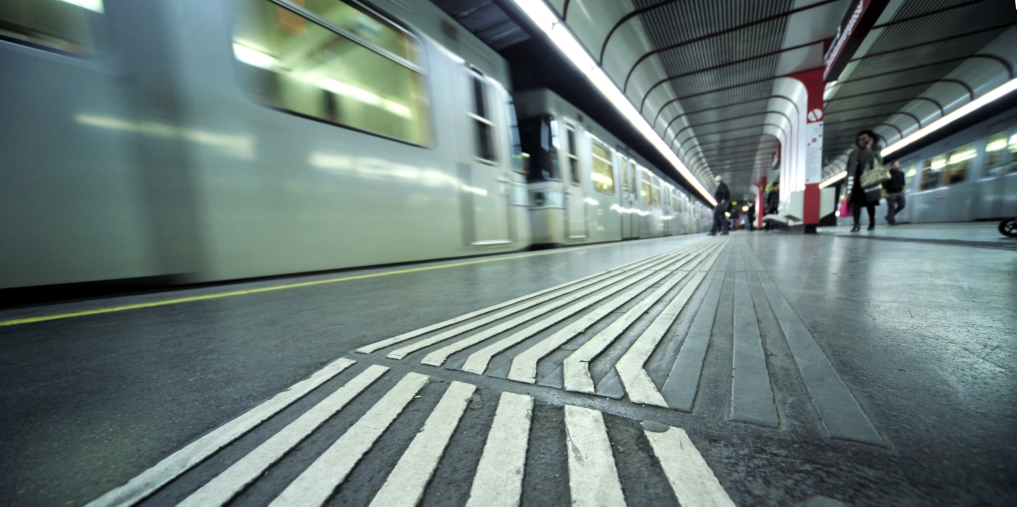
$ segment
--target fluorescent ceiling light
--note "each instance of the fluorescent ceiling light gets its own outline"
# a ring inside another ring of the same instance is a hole
[[[234,54],[237,60],[252,66],[269,70],[275,70],[283,67],[282,62],[271,56],[262,52],[241,44],[233,43]]]
[[[839,83],[835,80],[827,84],[825,88],[823,98],[824,102],[828,101],[831,94],[833,94],[834,88]]]
[[[412,118],[412,112],[407,106],[381,97],[371,92],[355,86],[340,82],[330,78],[322,78],[317,81],[316,85],[321,88],[353,99],[366,104],[382,108],[391,113],[408,118]]]
[[[883,149],[881,153],[884,158],[893,153],[929,135],[938,130],[994,101],[1017,89],[1017,77],[972,101],[921,129],[891,145]]]
[[[104,11],[103,0],[61,0],[66,3],[78,6],[92,11],[98,13],[102,14]]]
[[[961,162],[975,158],[977,154],[975,150],[971,149],[950,156],[948,164],[952,165]]]
[[[1003,139],[999,139],[991,142],[987,144],[986,149],[987,152],[993,152],[1002,150],[1007,147],[1007,141],[1004,137]]]
[[[596,63],[583,47],[542,0],[513,0],[516,4],[570,61],[585,74],[590,81],[615,107],[672,165],[712,206],[717,204],[710,193],[660,137],[626,97]]]
[[[838,173],[823,181],[819,185],[819,189],[825,188],[847,177],[847,171],[842,171]]]

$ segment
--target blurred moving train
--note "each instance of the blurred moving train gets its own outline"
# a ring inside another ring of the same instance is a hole
[[[896,217],[898,222],[920,223],[935,222],[951,222],[996,219],[1013,215],[1017,205],[1017,110],[1012,109],[900,157],[892,156],[886,158],[886,164],[899,160],[906,179],[906,206]],[[886,202],[882,199],[875,215],[881,222],[886,213]],[[849,223],[852,218],[838,218],[841,224]]]
[[[161,283],[224,280],[520,250],[535,244],[578,244],[704,231],[709,210],[576,109],[547,91],[519,94],[514,108],[505,60],[427,1],[377,0],[370,6],[357,0],[6,0],[0,3],[0,94],[3,98],[0,185],[0,289],[113,280],[153,280]]]

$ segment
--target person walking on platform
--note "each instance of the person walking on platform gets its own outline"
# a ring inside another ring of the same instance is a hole
[[[763,227],[764,231],[769,231],[772,227],[772,222],[765,220],[765,215],[775,215],[778,213],[780,196],[779,187],[779,182],[774,182],[771,186],[771,190],[766,195],[764,203],[764,222]]]
[[[752,232],[755,230],[755,223],[756,219],[755,212],[756,214],[755,202],[753,201],[750,205],[748,209],[747,215],[748,221],[749,231]]]
[[[862,206],[867,210],[869,221],[868,230],[873,230],[875,226],[875,208],[878,203],[881,192],[878,186],[868,192],[861,186],[861,177],[867,168],[871,168],[877,160],[881,163],[881,158],[877,150],[872,149],[877,135],[872,130],[863,130],[856,135],[856,146],[849,156],[846,168],[849,175],[853,177],[852,187],[849,193],[854,225],[850,232],[856,232],[860,230],[860,213]]]
[[[888,181],[884,182],[883,187],[886,194],[887,210],[886,221],[892,225],[896,225],[895,217],[906,205],[906,201],[904,191],[906,184],[905,175],[900,169],[900,165],[899,161],[895,161],[892,165],[889,172],[891,177]]]
[[[717,204],[714,210],[713,225],[708,235],[715,236],[719,230],[722,229],[721,235],[727,235],[729,226],[725,214],[728,210],[729,206],[730,194],[728,187],[723,181],[723,177],[718,175],[714,178],[718,185],[715,194],[715,199]]]

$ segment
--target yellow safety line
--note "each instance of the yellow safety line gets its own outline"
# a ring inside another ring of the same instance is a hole
[[[0,327],[40,322],[93,315],[200,301],[305,287],[348,281],[419,272],[486,263],[534,257],[614,245],[619,243],[606,243],[518,255],[469,261],[456,263],[422,267],[329,279],[234,291],[197,296],[193,296],[89,310],[59,314],[0,321]]]

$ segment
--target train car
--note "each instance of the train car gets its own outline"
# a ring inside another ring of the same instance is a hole
[[[533,244],[556,245],[582,244],[627,239],[658,237],[686,232],[665,224],[674,218],[673,195],[681,192],[648,163],[599,125],[589,119],[577,108],[549,90],[542,89],[516,93],[514,98],[517,110],[522,151],[529,185]]]
[[[429,2],[376,2],[377,9],[353,0],[305,1],[275,0],[197,1],[10,0],[0,3],[0,68],[4,68],[2,122],[9,126],[0,140],[5,165],[0,177],[1,288],[112,280],[162,279],[191,282],[242,278],[518,250],[530,246],[526,182],[511,140],[514,124],[506,61]]]
[[[906,206],[896,217],[898,222],[918,223],[939,222],[957,222],[999,218],[1013,215],[1017,206],[1017,111],[1013,110],[998,115],[899,158],[887,157],[886,164],[899,160],[906,179]],[[880,218],[886,216],[886,201],[881,199],[875,217]],[[838,223],[849,224],[852,218],[839,218]],[[850,187],[850,178],[841,191]]]
[[[0,181],[0,289],[111,281],[150,284],[207,282],[524,250],[534,243],[576,244],[678,233],[665,227],[660,174],[574,108],[554,112],[555,121],[522,124],[521,132],[553,147],[554,178],[545,178],[522,147],[506,61],[430,2],[335,0],[224,0],[214,1],[10,0],[0,3],[0,93],[6,100],[0,118],[8,126],[0,140],[5,166]]]

